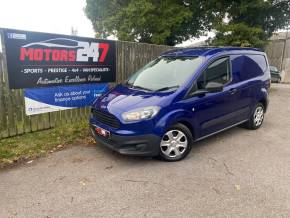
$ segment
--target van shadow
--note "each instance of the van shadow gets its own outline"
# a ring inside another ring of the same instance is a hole
[[[242,127],[237,126],[232,128],[216,134],[196,142],[192,145],[192,149],[190,153],[187,158],[188,159],[194,158],[196,155],[203,156],[207,156],[208,151],[212,149],[220,149],[221,143],[228,144],[233,142],[232,138],[233,139],[237,138],[238,139],[240,135],[249,131],[249,130],[246,129]],[[220,147],[218,148],[213,148],[215,147]]]
[[[204,150],[209,148],[211,146],[215,146],[217,141],[223,141],[227,139],[229,137],[233,137],[237,136],[242,132],[247,131],[249,131],[240,127],[235,127],[204,139],[200,141],[194,142],[192,146],[192,149],[189,155],[186,159],[188,159],[195,156],[193,155],[198,152],[199,154],[203,152]],[[114,161],[122,163],[135,163],[133,164],[139,163],[158,162],[162,162],[161,160],[156,157],[147,157],[133,156],[123,155],[116,152],[108,148],[102,144],[98,142],[96,143],[95,144],[96,148],[96,152],[101,153],[104,158],[108,158],[112,161]]]
[[[234,137],[240,135],[241,132],[249,131],[241,127],[233,127],[233,128],[223,131],[214,135],[208,137],[202,140],[198,141],[193,144],[192,149],[197,148],[201,149],[205,146],[211,146],[218,140],[225,140],[229,138],[227,137]]]
[[[117,152],[112,150],[101,143],[100,142],[96,142],[95,144],[97,153],[101,153],[103,157],[110,160],[115,162],[134,163],[140,162],[141,163],[148,162],[153,160],[153,162],[156,158],[149,157],[135,156],[124,155],[120,154]]]

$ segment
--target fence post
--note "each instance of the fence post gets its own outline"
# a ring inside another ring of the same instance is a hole
[[[6,57],[6,53],[4,41],[4,34],[3,30],[0,30],[2,49],[2,61],[1,65],[2,71],[2,82],[1,86],[2,92],[2,99],[3,101],[2,108],[4,116],[4,120],[6,120],[6,130],[4,130],[4,137],[7,136],[13,136],[17,134],[16,127],[14,109],[12,105],[11,97],[14,93],[9,89],[8,80],[7,66]]]

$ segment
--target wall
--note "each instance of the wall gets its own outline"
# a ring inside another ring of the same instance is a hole
[[[276,66],[281,72],[282,70],[282,82],[285,82],[290,83],[290,34],[289,32],[285,32],[276,35],[271,38],[268,45],[266,47],[266,51],[270,64],[271,65]]]

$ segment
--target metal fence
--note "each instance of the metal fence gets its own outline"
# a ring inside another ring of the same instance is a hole
[[[0,52],[0,139],[3,138],[51,128],[61,124],[77,122],[88,119],[89,112],[89,108],[80,108],[37,115],[29,116],[25,116],[24,94],[24,90],[21,89],[17,90],[11,90],[8,86],[8,77],[5,56]],[[171,49],[172,47],[147,44],[117,41],[117,83],[125,80],[125,79],[139,68],[147,63],[164,51]]]

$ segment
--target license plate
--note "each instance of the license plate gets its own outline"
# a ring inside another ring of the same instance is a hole
[[[94,126],[95,130],[95,131],[97,134],[106,138],[109,138],[110,136],[110,132],[100,127],[96,126]]]

